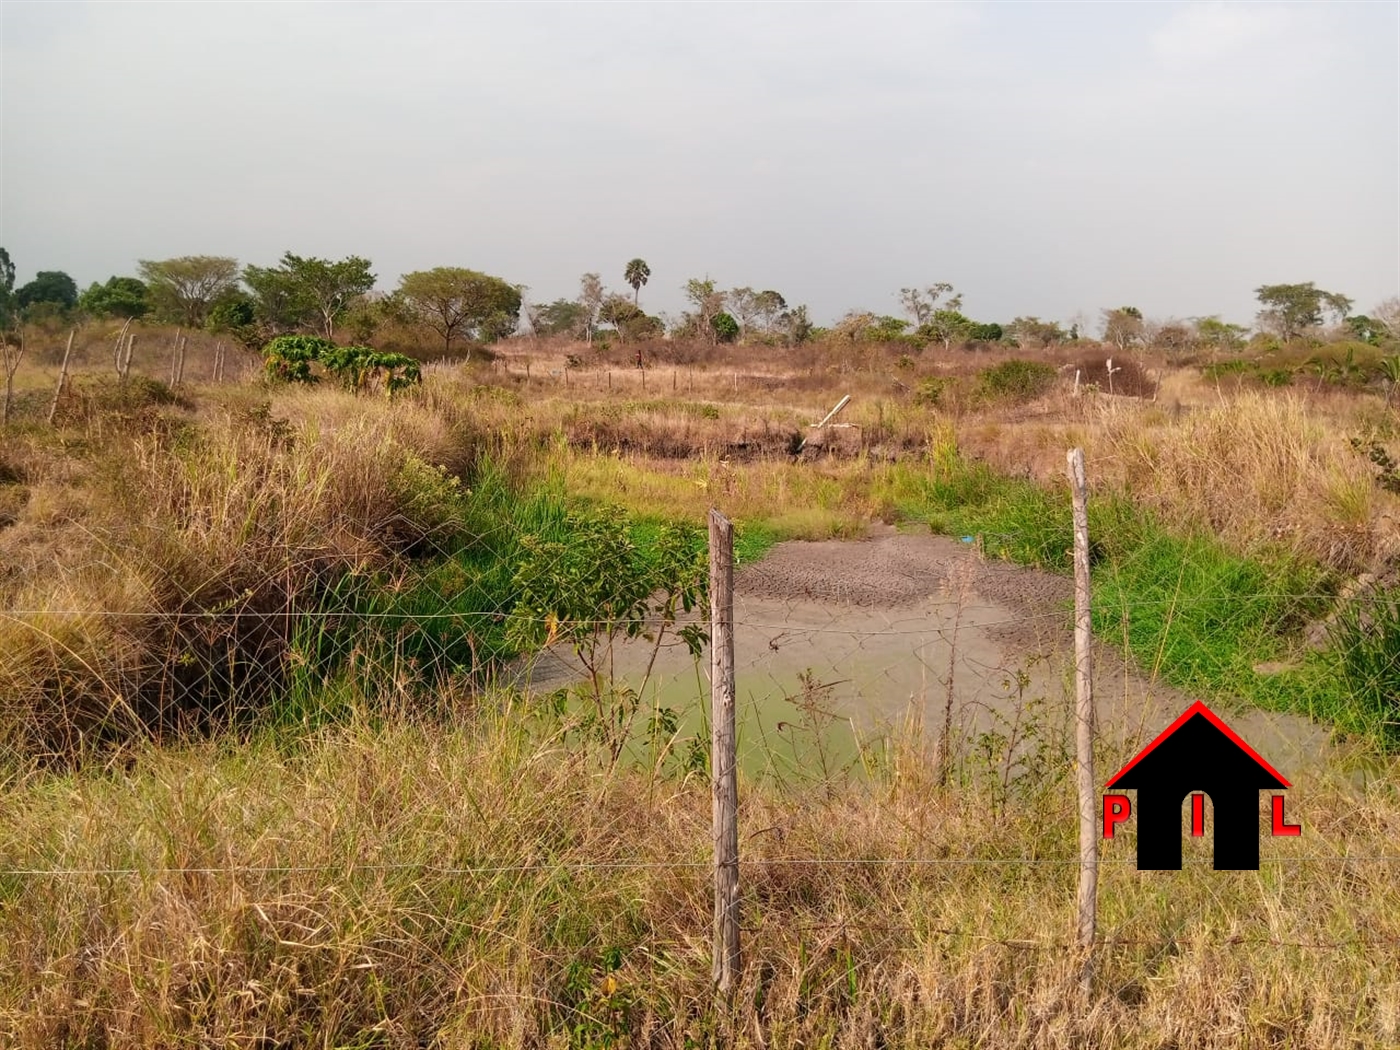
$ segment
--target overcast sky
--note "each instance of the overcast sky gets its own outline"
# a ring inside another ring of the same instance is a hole
[[[1400,43],[1396,4],[703,4],[37,3],[1,2],[0,238],[25,282],[38,270],[65,269],[81,284],[134,271],[137,259],[213,253],[268,265],[284,253],[369,256],[384,289],[406,271],[448,264],[480,269],[528,286],[534,300],[576,295],[579,274],[592,269],[620,289],[624,262],[640,254],[653,268],[641,302],[653,311],[679,311],[687,277],[778,290],[825,322],[853,307],[898,314],[898,288],[947,280],[965,293],[965,313],[987,321],[1032,314],[1067,321],[1105,306],[1137,305],[1150,317],[1213,315],[1249,323],[1257,284],[1310,280],[1353,297],[1362,311],[1400,290]]]

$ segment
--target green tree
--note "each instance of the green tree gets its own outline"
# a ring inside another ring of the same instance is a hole
[[[620,338],[625,341],[631,335],[633,323],[637,318],[645,316],[632,300],[626,299],[625,295],[615,293],[607,296],[600,307],[598,317],[601,322],[611,325],[617,332]]]
[[[400,283],[398,294],[410,318],[425,325],[441,337],[445,353],[450,353],[454,338],[474,338],[489,342],[507,331],[513,331],[518,319],[522,298],[519,288],[497,277],[468,269],[453,267],[438,267],[404,275]]]
[[[64,310],[72,309],[78,301],[78,291],[75,281],[63,271],[40,271],[33,280],[18,289],[15,295],[17,305],[23,309],[40,304],[52,304]]]
[[[634,289],[634,296],[633,305],[637,306],[639,302],[639,291],[641,287],[646,285],[651,274],[650,269],[646,261],[640,258],[634,258],[627,263],[624,270],[625,281]]]
[[[860,333],[860,339],[871,342],[891,342],[901,339],[910,323],[901,318],[888,315],[883,315],[873,319]]]
[[[324,338],[333,338],[336,324],[353,302],[373,289],[376,279],[369,260],[353,255],[338,261],[298,256],[288,250],[274,268],[245,267],[243,279],[254,292],[268,319],[288,327],[314,327]]]
[[[965,339],[975,323],[955,309],[941,309],[934,311],[928,323],[920,328],[920,333],[942,342],[945,351],[949,349],[953,341]]]
[[[739,335],[741,330],[738,321],[729,313],[721,311],[711,319],[711,327],[714,334],[714,340],[718,343],[732,343]]]
[[[548,304],[531,304],[529,308],[529,319],[531,327],[537,336],[581,335],[584,325],[584,307],[577,301],[560,298]]]
[[[1198,338],[1206,343],[1223,349],[1234,350],[1242,346],[1249,329],[1243,326],[1221,321],[1217,316],[1196,318],[1195,325]]]
[[[1352,337],[1357,340],[1375,346],[1380,346],[1387,333],[1386,326],[1378,320],[1365,315],[1354,315],[1346,319],[1346,326]]]
[[[162,319],[194,328],[202,327],[213,304],[229,293],[236,291],[238,285],[239,267],[236,259],[216,256],[186,256],[159,261],[143,260],[138,262],[138,272],[148,287],[154,310]]]
[[[1338,293],[1328,292],[1317,288],[1312,281],[1306,283],[1265,285],[1255,289],[1256,297],[1263,308],[1258,315],[1259,326],[1278,335],[1282,340],[1289,341],[1322,324],[1325,314],[1332,314],[1339,322],[1346,317],[1352,305],[1351,299]]]
[[[260,350],[268,340],[258,323],[255,301],[243,292],[233,292],[224,296],[209,309],[204,328],[215,334],[228,334],[248,350]]]
[[[103,284],[94,283],[78,298],[78,306],[82,312],[96,318],[139,318],[146,315],[151,309],[149,291],[143,282],[133,277],[112,276]]]

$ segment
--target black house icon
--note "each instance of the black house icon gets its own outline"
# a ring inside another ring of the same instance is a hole
[[[1179,870],[1182,865],[1182,805],[1187,794],[1202,792],[1211,798],[1214,813],[1213,848],[1215,870],[1257,870],[1259,865],[1259,790],[1289,788],[1289,783],[1205,705],[1197,701],[1108,782],[1108,788],[1137,789],[1137,867],[1141,870]]]

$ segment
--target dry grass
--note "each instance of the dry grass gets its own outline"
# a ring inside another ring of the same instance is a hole
[[[307,738],[128,746],[76,773],[38,772],[17,758],[0,767],[0,1041],[17,1047],[338,1046],[692,1046],[1359,1047],[1400,1042],[1400,894],[1393,876],[1400,815],[1391,766],[1360,788],[1342,774],[1318,772],[1290,792],[1290,815],[1309,831],[1272,849],[1327,860],[1266,864],[1260,873],[1134,873],[1123,841],[1112,843],[1102,889],[1103,950],[1091,999],[1078,999],[1068,936],[1072,890],[1072,798],[1060,777],[1022,782],[1010,803],[970,760],[954,791],[939,790],[916,742],[867,756],[866,777],[820,785],[746,784],[742,801],[747,965],[732,1017],[716,1015],[709,994],[708,788],[696,780],[626,771],[610,776],[549,717],[509,698],[475,697],[447,725],[384,714]],[[553,376],[547,362],[430,368],[422,391],[387,404],[334,391],[191,385],[181,399],[127,404],[80,383],[54,429],[22,421],[0,447],[0,724],[14,753],[83,748],[84,736],[122,737],[163,719],[183,652],[202,644],[276,667],[285,653],[285,629],[205,639],[198,614],[211,608],[290,613],[320,580],[395,558],[441,525],[430,464],[462,473],[483,450],[525,475],[646,514],[698,518],[712,503],[781,537],[858,536],[872,519],[893,520],[911,482],[951,448],[1036,479],[1059,478],[1067,445],[1085,444],[1101,487],[1121,487],[1171,521],[1212,531],[1236,547],[1282,546],[1348,573],[1391,556],[1393,502],[1345,440],[1388,415],[1350,394],[1222,394],[1190,371],[1156,370],[1157,403],[1070,396],[1065,381],[1033,403],[949,413],[913,404],[909,390],[920,376],[974,372],[997,357],[928,355],[908,367],[888,348],[860,347],[741,361],[733,350],[713,368],[651,372],[645,393],[634,369],[609,394],[598,372]],[[869,449],[853,457],[796,462],[766,446],[800,430],[848,391]],[[214,724],[231,679],[196,685]]]
[[[352,569],[369,569],[439,528],[442,511],[431,499],[437,480],[427,462],[460,463],[469,450],[458,435],[449,442],[442,417],[406,404],[388,412],[336,390],[281,396],[276,403],[300,422],[261,411],[213,411],[200,424],[180,415],[160,417],[167,424],[109,435],[80,448],[77,469],[48,475],[42,466],[54,453],[37,439],[23,456],[26,492],[0,536],[0,562],[9,570],[0,581],[5,610],[0,616],[0,692],[8,700],[0,724],[0,745],[22,752],[82,752],[87,743],[127,736],[142,727],[175,728],[183,722],[231,717],[229,694],[243,688],[256,695],[261,676],[276,675],[296,613],[317,587]],[[200,617],[212,608],[231,615],[218,627]]]
[[[1308,827],[1306,838],[1267,846],[1266,853],[1337,857],[1311,863],[1267,863],[1258,874],[1187,871],[1136,874],[1127,841],[1111,843],[1101,890],[1101,951],[1091,998],[1079,999],[1069,936],[1073,896],[1072,786],[1062,778],[1021,784],[1001,817],[992,786],[969,765],[953,790],[941,791],[916,745],[873,756],[873,779],[839,780],[805,792],[751,782],[741,794],[745,963],[732,1017],[716,1015],[709,992],[708,788],[702,781],[600,771],[603,766],[517,707],[480,705],[459,729],[400,721],[333,730],[284,750],[269,744],[143,750],[106,774],[18,777],[0,793],[0,1038],[8,1047],[343,1046],[915,1046],[1100,1047],[1375,1046],[1394,1041],[1400,1000],[1400,889],[1378,856],[1394,854],[1400,809],[1391,786],[1359,790],[1325,777],[1290,791],[1290,812]]]
[[[1240,548],[1283,547],[1343,573],[1358,573],[1374,565],[1378,557],[1392,553],[1395,534],[1388,520],[1396,508],[1394,500],[1377,487],[1370,465],[1347,446],[1345,436],[1296,396],[1245,392],[1176,419],[1164,414],[1115,412],[1104,417],[1096,446],[1098,469],[1168,521],[1225,536]]]

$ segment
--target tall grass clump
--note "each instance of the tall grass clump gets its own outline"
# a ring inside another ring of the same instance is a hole
[[[1283,548],[1339,573],[1366,571],[1383,551],[1383,514],[1394,511],[1394,500],[1379,489],[1364,458],[1352,450],[1345,436],[1322,424],[1298,396],[1247,392],[1197,410],[1177,420],[1140,413],[1117,413],[1106,415],[1097,447],[1103,455],[1096,468],[1161,520],[1219,535],[1237,549]]]
[[[40,481],[4,539],[14,544],[43,531],[54,554],[10,586],[0,624],[0,692],[8,699],[0,719],[0,745],[24,753],[70,754],[144,730],[173,730],[230,724],[261,703],[287,672],[287,645],[302,615],[346,575],[371,572],[440,537],[448,526],[442,473],[424,458],[434,444],[435,422],[421,413],[346,409],[331,396],[326,419],[295,425],[262,409],[108,437],[93,444],[80,488]]]
[[[1350,721],[1368,723],[1393,746],[1400,747],[1400,591],[1392,587],[1344,599],[1332,625],[1330,657],[1340,680],[1346,704],[1341,714]]]

